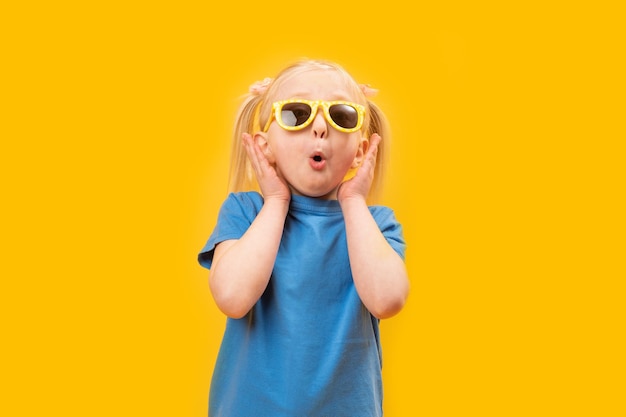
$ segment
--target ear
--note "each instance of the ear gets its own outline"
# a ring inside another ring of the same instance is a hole
[[[362,163],[369,147],[369,141],[365,136],[360,136],[357,151],[352,164],[350,168],[358,168]]]
[[[262,152],[271,164],[275,164],[275,160],[269,144],[268,138],[268,134],[264,132],[256,132],[253,138],[254,142],[258,145]]]

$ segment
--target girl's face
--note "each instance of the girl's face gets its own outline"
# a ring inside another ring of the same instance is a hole
[[[350,169],[357,168],[360,164],[368,145],[367,138],[362,137],[362,131],[347,133],[335,129],[327,121],[320,106],[314,120],[302,130],[288,131],[280,127],[274,119],[266,133],[257,133],[256,139],[280,177],[286,181],[293,194],[328,199],[336,199],[338,189]],[[292,75],[280,85],[272,101],[291,99],[323,100],[328,101],[340,100],[356,102],[357,98],[350,91],[343,76],[334,70],[316,69]]]

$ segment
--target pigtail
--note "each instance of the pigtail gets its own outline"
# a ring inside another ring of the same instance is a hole
[[[228,192],[236,192],[254,190],[259,191],[259,187],[254,172],[242,143],[242,135],[247,132],[252,134],[257,130],[258,120],[258,109],[261,102],[261,96],[254,94],[250,94],[243,102],[238,111],[233,132],[231,147],[231,160],[228,185]]]

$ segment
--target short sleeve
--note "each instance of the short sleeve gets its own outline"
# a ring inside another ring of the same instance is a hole
[[[392,248],[398,253],[403,260],[405,259],[406,245],[401,224],[397,220],[394,213],[390,208],[382,206],[371,206],[370,210],[383,235]]]
[[[221,206],[215,228],[198,256],[198,262],[205,268],[210,269],[212,264],[213,256],[216,245],[223,241],[233,239],[238,239],[242,237],[258,214],[263,204],[263,200],[260,194],[253,192],[246,192],[242,193],[231,193]]]

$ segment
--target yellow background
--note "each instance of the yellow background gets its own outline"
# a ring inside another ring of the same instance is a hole
[[[207,292],[207,273],[194,260],[212,228],[225,193],[230,131],[239,96],[252,82],[274,74],[285,65],[302,56],[339,61],[359,80],[381,90],[376,100],[388,113],[395,135],[384,203],[393,207],[404,226],[412,293],[402,314],[382,323],[386,416],[624,416],[624,189],[624,16],[608,2],[353,2],[181,2],[5,2],[0,8],[0,77],[1,279],[1,416],[152,416],[197,417],[206,415],[209,380],[225,321]]]

